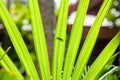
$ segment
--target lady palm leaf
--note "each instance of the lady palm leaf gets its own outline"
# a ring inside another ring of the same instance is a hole
[[[104,2],[99,12],[93,25],[90,29],[87,36],[79,55],[78,59],[76,64],[75,61],[79,46],[81,39],[83,28],[84,21],[90,0],[80,0],[80,3],[79,3],[75,21],[74,22],[71,33],[68,47],[64,66],[63,65],[64,61],[65,43],[66,37],[66,33],[68,9],[68,0],[62,0],[61,5],[60,11],[57,24],[56,27],[54,41],[54,50],[53,63],[52,74],[53,80],[61,80],[59,79],[66,80],[70,80],[71,77],[72,79],[73,80],[79,80],[80,78],[84,80],[98,79],[102,74],[105,70],[107,70],[109,65],[113,62],[114,58],[118,55],[113,55],[113,54],[117,48],[120,43],[120,32],[115,36],[100,54],[88,71],[89,72],[85,71],[86,74],[84,76],[86,77],[81,76],[89,59],[97,39],[99,33],[100,27],[109,9],[112,2],[112,0],[104,0]],[[33,38],[34,38],[35,49],[41,74],[42,79],[45,80],[50,80],[50,71],[48,58],[48,54],[46,44],[43,27],[42,21],[38,4],[38,0],[28,0],[31,17],[32,27]],[[21,62],[25,69],[27,75],[26,76],[25,80],[39,80],[39,78],[33,62],[31,58],[24,42],[21,35],[12,19],[3,2],[0,0],[0,14],[3,21],[5,25],[5,27],[10,37],[18,56]],[[2,55],[1,61],[2,67],[6,69],[14,72],[15,70],[15,74],[17,74],[19,78],[19,80],[23,80],[23,77],[12,62],[7,55],[3,56],[5,52],[0,46],[0,58]],[[62,70],[62,67],[64,67],[63,75],[61,74]],[[74,66],[75,63],[75,68]]]
[[[5,25],[5,27],[9,35],[14,47],[21,62],[25,69],[26,73],[26,74],[30,76],[30,80],[39,80],[39,78],[33,62],[31,57],[25,44],[19,31],[12,18],[11,19],[11,15],[9,13],[2,0],[0,0],[0,12],[1,18],[3,21]]]
[[[68,10],[68,0],[62,0],[59,14],[56,27],[54,41],[54,47],[53,62],[53,67],[52,65],[53,69],[52,67],[53,72],[52,70],[52,76],[53,78],[51,79],[56,80],[60,80],[61,79],[61,75],[63,64],[64,55],[65,51],[65,47],[66,35],[67,22]]]
[[[41,72],[41,76],[43,80],[50,80],[50,70],[49,65],[48,54],[47,50],[45,37],[44,34],[43,26],[42,22],[39,8],[38,4],[38,0],[28,0],[29,4],[29,6],[31,17],[32,26],[32,30],[34,41],[35,49],[38,61],[38,64]]]
[[[93,64],[91,66],[89,70],[84,79],[84,80],[97,79],[98,79],[99,75],[100,76],[103,69],[106,65],[110,59],[117,48],[119,46],[120,42],[120,31],[109,43],[100,54]]]
[[[107,12],[108,12],[112,2],[112,0],[104,0],[104,2],[102,6],[101,7],[100,11],[99,11],[95,21],[93,25],[88,33],[88,34],[81,50],[79,56],[77,60],[77,63],[75,64],[75,68],[72,75],[72,79],[75,80],[79,80],[80,77],[89,59],[95,44],[97,39],[100,28],[105,16],[106,16]]]
[[[82,34],[83,26],[84,22],[84,18],[85,18],[89,2],[89,0],[80,0],[80,1],[77,12],[75,21],[73,25],[70,37],[68,48],[65,61],[64,67],[63,80],[69,80],[71,75],[75,60],[79,46]]]

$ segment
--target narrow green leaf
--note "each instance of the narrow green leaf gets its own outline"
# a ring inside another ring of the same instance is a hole
[[[4,59],[3,58],[7,53],[10,49],[12,47],[10,47],[4,52],[5,53],[1,55],[0,60]],[[0,45],[0,47],[2,51],[2,47]]]
[[[120,43],[120,31],[109,43],[103,50],[95,61],[90,68],[84,79],[85,80],[97,79],[99,77],[102,70],[110,59],[113,54],[119,45]]]
[[[98,80],[103,80],[107,77],[109,77],[109,75],[113,75],[111,74],[119,70],[120,68],[119,66],[111,66],[112,68],[105,73],[105,74],[101,76]],[[111,80],[115,80],[117,79],[113,79]],[[107,80],[108,80],[108,79],[107,78]]]
[[[35,49],[38,61],[38,64],[41,72],[41,76],[43,80],[50,80],[50,69],[49,65],[48,54],[46,44],[46,40],[45,39],[43,26],[41,18],[40,11],[38,3],[38,0],[28,0],[29,4],[29,6],[31,17],[32,26],[32,30],[34,41]]]
[[[65,62],[63,76],[63,80],[69,80],[72,73],[72,71],[74,64],[77,53],[79,46],[82,34],[83,27],[84,21],[86,14],[88,6],[90,0],[80,0],[80,1],[77,12],[75,21],[74,22],[71,33],[69,43],[67,52]]]
[[[5,27],[9,35],[14,47],[21,62],[24,67],[27,74],[28,75],[32,76],[30,78],[30,80],[39,80],[39,78],[33,62],[31,57],[25,44],[19,31],[12,18],[11,19],[11,15],[9,13],[2,0],[0,0],[0,12],[1,18],[5,25]]]
[[[112,65],[112,64],[115,59],[120,53],[120,52],[119,52],[115,53],[115,54],[111,56],[107,63],[105,65],[103,69],[99,72],[99,76],[103,76],[98,79],[101,80],[111,72],[111,71],[114,71],[113,67],[114,68],[117,66]],[[115,68],[115,70],[116,70],[116,69]],[[112,69],[113,69],[113,70],[112,70]]]
[[[18,80],[23,80],[24,79],[22,75],[19,71],[15,65],[12,61],[7,54],[2,48],[1,46],[0,49],[0,63],[2,67],[3,68],[8,71],[10,71],[17,75]]]
[[[88,34],[81,50],[76,64],[75,66],[75,70],[73,72],[72,79],[75,80],[79,80],[80,77],[88,61],[93,49],[97,39],[100,28],[105,16],[106,16],[107,13],[109,9],[112,2],[112,0],[104,0],[104,1],[103,5],[102,5],[100,10],[93,25],[88,33]]]
[[[105,71],[108,71],[111,67],[112,64],[116,58],[120,53],[119,51],[118,53],[116,53],[112,56],[111,57],[106,64],[104,68],[104,70],[103,68],[99,74],[101,76],[107,72]]]
[[[116,58],[120,53],[120,52],[118,52],[113,55],[111,57],[108,61],[106,65],[106,68],[107,66],[110,67]]]
[[[68,0],[61,0],[61,5],[59,14],[56,27],[54,41],[54,49],[53,60],[53,64],[52,68],[53,66],[52,71],[53,69],[52,74],[53,80],[60,80],[61,78],[61,76],[63,64],[64,57],[65,49],[66,33],[67,23],[68,9]]]

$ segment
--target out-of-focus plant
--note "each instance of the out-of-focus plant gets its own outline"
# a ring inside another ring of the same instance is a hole
[[[12,2],[10,5],[10,12],[15,22],[18,26],[19,27],[20,27],[24,25],[25,25],[25,20],[28,20],[28,24],[29,24],[30,16],[29,11],[27,5],[22,3],[23,2]]]
[[[26,24],[30,24],[30,14],[28,9],[28,5],[24,3],[21,1],[14,1],[16,2],[12,1],[9,5],[10,5],[9,10],[10,13],[13,18],[13,19],[18,27],[20,27]],[[6,4],[6,6],[7,6],[7,5]]]
[[[120,27],[120,0],[113,0],[113,2],[110,10],[107,16],[107,18],[108,20],[113,22],[113,27]]]

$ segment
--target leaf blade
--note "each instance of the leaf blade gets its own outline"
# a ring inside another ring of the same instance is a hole
[[[61,5],[59,14],[57,22],[55,34],[54,41],[54,48],[53,63],[53,67],[52,69],[53,71],[52,70],[53,80],[60,80],[61,78],[62,69],[63,65],[64,55],[65,51],[65,47],[66,35],[67,23],[68,9],[68,0],[61,0]]]
[[[97,39],[100,28],[105,16],[106,16],[107,13],[109,9],[112,2],[112,0],[105,0],[98,14],[94,23],[90,29],[90,31],[89,31],[84,43],[81,50],[79,54],[79,56],[77,60],[77,62],[75,66],[75,68],[73,72],[72,79],[74,80],[78,80],[80,77],[82,73],[82,72],[84,69],[88,61],[93,49]],[[106,13],[103,13],[104,12]]]
[[[77,53],[81,38],[82,34],[84,21],[88,6],[89,2],[89,0],[80,0],[80,1],[77,12],[75,21],[74,22],[70,36],[70,38],[67,52],[65,62],[63,76],[63,80],[69,80],[72,73],[72,71],[74,64]]]
[[[38,4],[38,0],[28,0],[29,4],[29,8],[31,15],[32,28],[32,32],[34,40],[35,49],[38,61],[39,68],[41,72],[41,76],[43,80],[50,80],[50,70],[49,65],[48,54],[47,50],[45,37],[44,34],[43,26],[42,22],[39,8]]]
[[[35,79],[33,80],[38,80],[39,78],[33,62],[31,56],[30,56],[27,48],[25,44],[19,31],[13,20],[10,15],[2,0],[0,0],[0,12],[1,18],[3,21],[5,25],[5,27],[13,44],[14,47],[21,62],[24,67],[27,74],[28,75],[32,76],[30,78],[31,80]]]
[[[108,44],[103,50],[95,61],[92,65],[85,77],[84,80],[89,79],[96,79],[100,76],[100,72],[105,66],[110,59],[113,54],[119,45],[120,43],[120,32],[118,32],[118,33]],[[94,72],[96,73],[91,73]]]

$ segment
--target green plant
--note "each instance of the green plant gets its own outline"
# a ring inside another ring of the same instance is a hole
[[[114,0],[111,7],[109,12],[107,16],[106,17],[109,21],[113,22],[113,27],[120,27],[119,18],[120,20],[119,10],[120,12],[120,7],[119,3],[120,5],[120,0]]]
[[[97,39],[100,28],[101,25],[104,19],[104,18],[109,10],[111,4],[113,0],[104,0],[104,2],[97,16],[95,21],[90,30],[83,45],[76,63],[75,62],[76,57],[78,50],[78,49],[80,42],[83,29],[83,25],[85,16],[88,8],[89,0],[81,0],[79,4],[75,21],[73,25],[71,33],[68,47],[66,57],[64,57],[65,52],[66,30],[67,25],[68,5],[68,0],[62,0],[58,20],[56,27],[54,41],[53,63],[52,74],[52,80],[61,80],[59,79],[66,80],[70,80],[71,77],[72,79],[73,80],[79,80],[86,66],[91,54]],[[7,31],[10,37],[14,47],[20,60],[20,61],[24,67],[26,73],[26,77],[23,76],[18,70],[12,61],[7,55],[7,51],[5,52],[0,46],[0,55],[1,59],[0,62],[2,67],[6,70],[11,72],[11,71],[15,74],[16,74],[18,80],[24,80],[22,79],[29,80],[38,80],[40,79],[38,75],[37,71],[31,57],[19,31],[4,4],[1,0],[0,1],[0,15]],[[28,0],[29,4],[30,16],[31,14],[32,30],[35,48],[37,58],[42,80],[50,80],[50,72],[48,56],[45,39],[42,21],[39,8],[38,5],[38,0]],[[114,55],[115,51],[116,50],[120,43],[120,32],[118,32],[118,33],[108,44],[103,50],[98,57],[90,67],[90,68],[83,78],[80,79],[87,80],[96,80],[100,78],[110,67],[110,66],[117,55],[115,53]],[[62,73],[63,70],[63,75]]]

